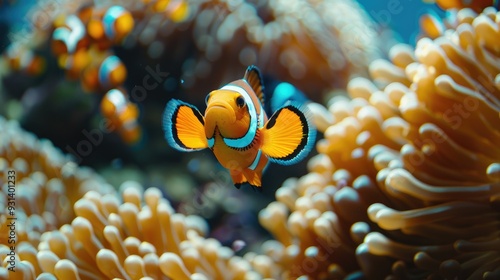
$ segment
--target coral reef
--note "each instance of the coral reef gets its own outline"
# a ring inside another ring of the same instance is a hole
[[[362,274],[377,279],[389,276],[393,279],[451,278],[493,279],[500,274],[500,252],[496,246],[499,236],[498,192],[500,187],[500,151],[498,145],[500,138],[500,89],[498,81],[500,70],[500,56],[497,40],[499,33],[497,13],[493,8],[489,8],[479,15],[464,9],[458,13],[473,16],[459,18],[456,29],[450,29],[437,39],[421,38],[414,51],[407,45],[396,45],[390,52],[391,63],[384,60],[375,61],[369,66],[373,81],[362,78],[353,79],[347,87],[351,100],[341,97],[332,99],[329,109],[335,120],[334,124],[326,129],[325,136],[316,146],[320,154],[309,163],[311,173],[297,180],[290,179],[276,193],[277,200],[260,213],[261,223],[273,233],[277,240],[264,245],[265,254],[271,258],[273,270],[259,271],[267,276],[287,278],[304,275],[314,279],[330,279]]]

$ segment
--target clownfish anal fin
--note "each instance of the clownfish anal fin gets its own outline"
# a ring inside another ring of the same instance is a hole
[[[174,99],[173,99],[168,102],[163,115],[163,127],[166,139],[170,146],[180,151],[194,151],[203,149],[208,147],[208,142],[205,135],[204,126],[204,118],[197,108],[187,103]]]
[[[314,144],[316,136],[316,131],[307,116],[309,114],[305,106],[292,103],[289,104],[277,110],[268,121],[262,130],[263,143],[261,148],[262,152],[268,156],[270,161],[276,163],[283,165],[289,165],[297,163],[307,156]]]
[[[247,69],[245,73],[244,78],[248,83],[251,87],[259,99],[262,105],[264,105],[264,90],[263,79],[261,75],[260,70],[254,65],[250,65]]]
[[[262,184],[261,185],[261,180],[262,172],[257,172],[253,170],[246,169],[242,171],[244,175],[251,187],[254,188],[260,189]]]
[[[234,185],[237,189],[240,189],[242,184],[246,183],[247,181],[243,174],[240,170],[230,170],[230,175]]]

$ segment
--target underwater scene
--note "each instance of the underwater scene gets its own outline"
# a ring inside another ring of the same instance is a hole
[[[0,279],[170,279],[174,280],[291,279],[500,279],[500,15],[498,1],[418,0],[215,0],[0,0]]]

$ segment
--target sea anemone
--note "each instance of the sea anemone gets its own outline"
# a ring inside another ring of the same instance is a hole
[[[16,242],[26,241],[37,247],[40,237],[44,232],[56,229],[72,220],[76,216],[71,206],[88,191],[93,190],[103,194],[112,194],[116,192],[113,187],[105,183],[103,179],[88,168],[79,167],[57,149],[48,140],[38,140],[33,134],[23,131],[15,121],[7,121],[0,117],[0,129],[1,133],[0,142],[0,186],[3,190],[0,194],[0,244],[8,244],[8,229],[6,225],[12,221],[8,217],[16,217]],[[13,213],[8,210],[8,205],[14,206]],[[9,202],[14,201],[13,205]],[[15,215],[7,215],[11,213]]]
[[[260,213],[261,223],[277,237],[264,248],[279,269],[274,274],[284,278],[308,276],[312,279],[327,279],[343,277],[349,274],[362,274],[375,278],[391,277],[406,279],[419,279],[428,277],[449,278],[496,278],[500,272],[500,251],[497,247],[499,233],[498,192],[500,188],[500,150],[497,144],[500,139],[500,115],[499,58],[497,14],[490,7],[481,14],[468,17],[434,40],[428,38],[420,39],[414,51],[407,45],[396,45],[390,52],[391,63],[383,60],[374,61],[369,67],[373,81],[362,78],[351,80],[348,90],[351,100],[339,96],[331,100],[329,110],[334,118],[334,124],[326,129],[325,136],[316,146],[320,154],[309,162],[310,173],[300,179],[287,181],[276,193],[277,202],[272,203]],[[470,14],[472,10],[461,10],[462,14]]]
[[[193,38],[199,51],[194,58],[186,60],[183,64],[184,72],[182,76],[186,87],[196,86],[205,78],[209,78],[213,88],[217,88],[222,81],[229,81],[240,78],[239,70],[254,63],[265,73],[279,80],[290,82],[317,100],[321,100],[320,95],[326,90],[345,87],[345,81],[352,75],[357,74],[364,75],[369,62],[380,56],[380,45],[373,24],[365,13],[355,1],[314,1],[298,0],[290,1],[274,0],[272,1],[260,1],[258,5],[243,1],[215,1],[190,2],[195,13],[190,16]]]
[[[89,169],[78,167],[46,140],[39,140],[30,133],[23,131],[15,121],[7,121],[0,117],[0,129],[2,133],[0,140],[0,160],[2,192],[0,196],[1,243],[0,248],[0,279],[33,279],[39,277],[46,279],[96,279],[111,278],[134,279],[144,277],[151,279],[254,279],[259,277],[246,260],[236,256],[230,248],[224,247],[215,239],[205,239],[208,229],[204,220],[196,216],[186,216],[176,213],[157,188],[149,188],[145,192],[137,182],[127,181],[121,185],[121,201],[115,190],[100,177]],[[13,220],[15,225],[13,229],[9,226]],[[14,209],[10,208],[12,200]]]
[[[122,184],[122,202],[114,195],[101,195],[95,191],[88,192],[72,206],[77,214],[70,224],[63,225],[60,229],[46,232],[41,236],[40,243],[37,248],[28,243],[18,243],[18,254],[22,262],[29,262],[30,270],[23,271],[23,275],[28,275],[32,278],[43,275],[59,279],[139,279],[145,277],[149,279],[246,279],[255,277],[255,272],[250,272],[250,265],[242,258],[233,256],[233,252],[230,248],[222,247],[218,241],[201,237],[207,232],[207,226],[203,219],[196,216],[186,216],[176,213],[157,188],[149,188],[145,192],[137,182],[128,181]]]
[[[70,162],[47,141],[40,141],[19,129],[15,123],[0,119],[0,167],[3,192],[0,196],[2,236],[1,244],[8,244],[7,219],[14,216],[6,210],[10,185],[9,171],[16,171],[16,272],[8,271],[10,247],[0,244],[0,277],[79,279],[113,278],[228,279],[250,279],[263,277],[277,279],[335,279],[347,277],[360,277],[400,279],[445,278],[494,279],[500,277],[499,223],[500,155],[500,61],[498,14],[494,8],[487,8],[479,15],[468,9],[460,10],[454,27],[419,41],[415,49],[406,45],[395,46],[389,53],[390,61],[376,60],[368,67],[373,80],[354,78],[347,87],[350,98],[339,96],[331,99],[326,110],[314,110],[317,122],[323,124],[324,138],[317,143],[318,154],[308,162],[309,174],[297,179],[288,179],[276,193],[276,201],[260,212],[259,220],[276,238],[264,243],[260,253],[249,252],[242,258],[216,240],[204,237],[208,230],[202,218],[176,213],[157,188],[143,189],[138,183],[126,181],[120,189],[121,197],[95,174]],[[221,10],[233,8],[236,17],[245,3],[224,2]],[[258,15],[267,16],[259,5]],[[269,1],[277,8],[280,2]]]

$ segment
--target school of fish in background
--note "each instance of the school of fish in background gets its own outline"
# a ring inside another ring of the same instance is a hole
[[[353,1],[328,0],[324,1],[234,1],[172,0],[112,1],[54,1],[35,4],[28,16],[29,30],[12,31],[9,44],[5,44],[1,61],[0,114],[19,120],[24,128],[52,141],[64,152],[72,155],[78,163],[94,167],[116,185],[129,178],[144,181],[146,186],[159,186],[167,196],[177,202],[177,208],[190,214],[199,214],[218,226],[212,233],[219,239],[235,240],[241,232],[255,233],[257,221],[255,213],[273,199],[274,192],[286,178],[305,173],[305,161],[295,166],[273,167],[263,177],[264,194],[254,194],[250,189],[234,190],[229,176],[210,153],[186,154],[174,152],[166,143],[162,129],[163,110],[170,99],[177,98],[203,109],[206,94],[234,80],[241,78],[247,66],[254,64],[260,68],[269,102],[264,104],[276,111],[276,105],[290,99],[299,102],[310,100],[321,103],[344,90],[349,78],[367,75],[369,63],[382,55],[393,44],[391,32],[375,24],[359,4]],[[433,14],[422,16],[421,23],[424,32],[427,36],[440,32],[426,27],[426,21],[438,21]],[[225,195],[215,195],[213,181],[224,184]],[[473,1],[472,8],[485,6],[481,1]],[[180,185],[186,189],[169,189],[169,185]]]

